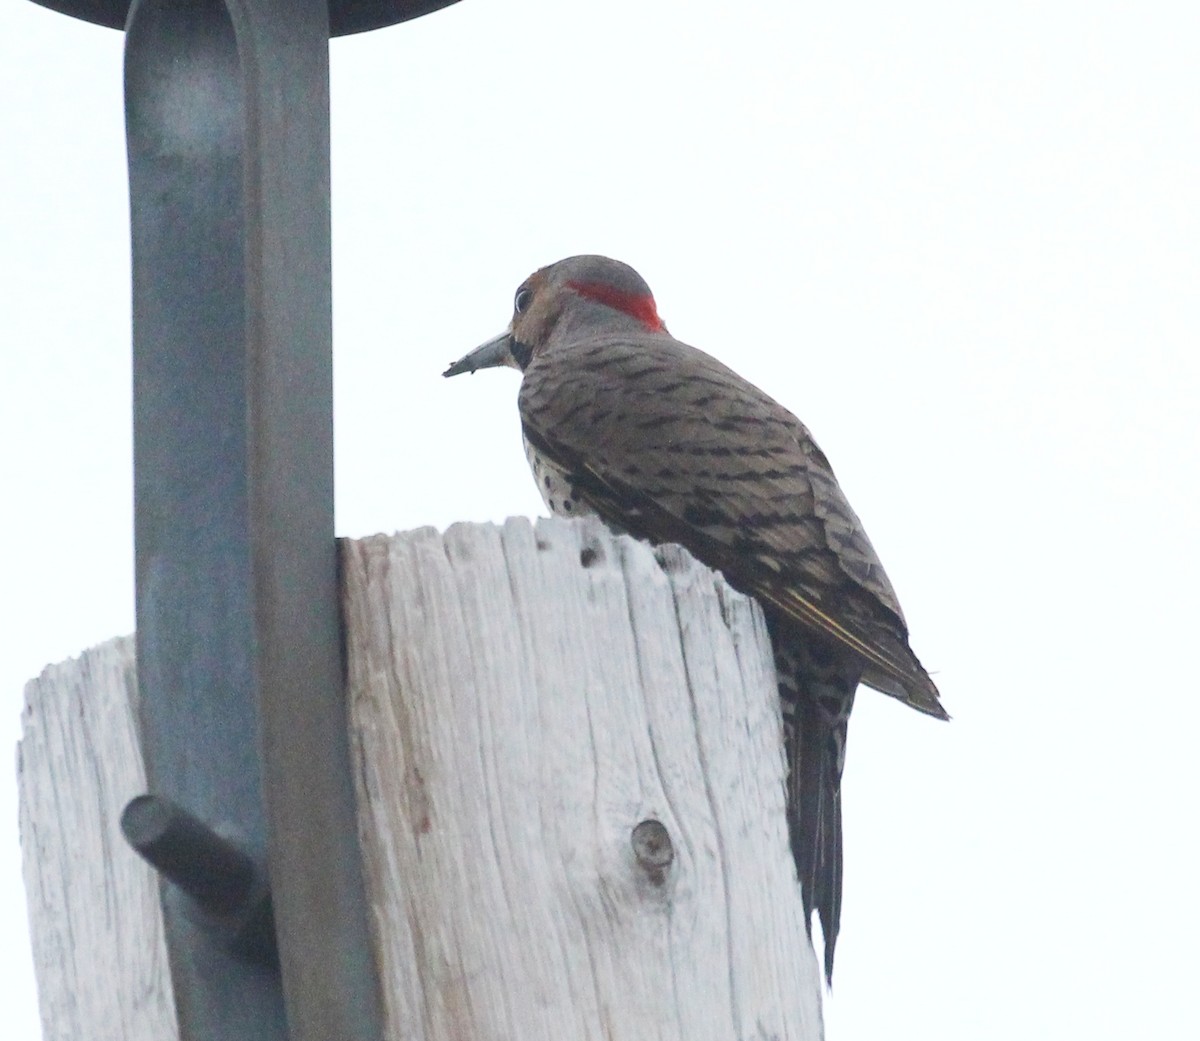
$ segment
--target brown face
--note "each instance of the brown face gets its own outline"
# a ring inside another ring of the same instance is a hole
[[[510,327],[512,339],[512,354],[519,367],[523,369],[535,349],[547,340],[561,313],[564,304],[561,287],[552,283],[549,276],[549,268],[542,268],[524,281],[515,293],[513,315]]]
[[[593,333],[598,329],[612,329],[614,321],[625,323],[625,330],[667,334],[648,286],[631,267],[601,256],[579,255],[542,268],[526,279],[516,291],[512,318],[506,332],[484,344],[450,366],[443,375],[450,376],[490,367],[509,366],[525,371],[534,355],[548,343],[557,328],[561,335]]]

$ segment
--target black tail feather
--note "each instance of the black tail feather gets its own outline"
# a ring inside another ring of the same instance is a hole
[[[848,719],[858,679],[833,668],[801,638],[774,631],[775,653],[785,729],[785,741],[789,771],[787,800],[790,837],[800,883],[806,920],[811,938],[811,912],[817,911],[824,936],[824,965],[827,982],[831,985],[835,949],[839,930],[842,896],[842,821],[840,784],[844,760]]]

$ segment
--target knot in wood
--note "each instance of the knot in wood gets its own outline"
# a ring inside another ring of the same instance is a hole
[[[673,845],[666,827],[656,819],[642,820],[632,831],[631,836],[632,847],[639,864],[646,872],[651,882],[656,885],[661,885],[664,880],[664,873],[674,859]]]

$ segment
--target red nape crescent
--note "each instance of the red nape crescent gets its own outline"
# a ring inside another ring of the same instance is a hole
[[[631,293],[618,289],[610,284],[598,282],[586,282],[573,280],[566,283],[568,287],[580,295],[625,313],[641,322],[649,331],[656,332],[665,331],[665,325],[658,315],[653,295]]]

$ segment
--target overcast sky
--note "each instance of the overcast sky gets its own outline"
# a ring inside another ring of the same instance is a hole
[[[428,19],[332,44],[334,273],[338,534],[352,535],[542,512],[520,445],[512,371],[443,382],[441,368],[505,324],[515,286],[534,268],[574,252],[607,252],[642,271],[673,334],[720,357],[804,418],[826,451],[897,587],[919,656],[933,669],[954,722],[943,726],[868,691],[858,697],[847,760],[845,909],[827,1031],[831,1041],[1200,1037],[1196,1008],[1200,693],[1191,660],[1200,641],[1196,409],[1200,386],[1200,7],[1096,2],[902,3],[467,0]],[[23,683],[45,666],[133,628],[128,236],[119,36],[17,0],[0,6],[0,351],[0,538],[7,551],[0,637],[0,747],[18,740]],[[0,768],[0,999],[7,1037],[36,1038],[37,1018],[21,890],[13,770]]]

